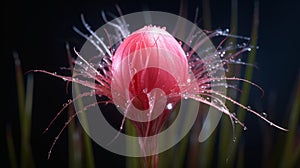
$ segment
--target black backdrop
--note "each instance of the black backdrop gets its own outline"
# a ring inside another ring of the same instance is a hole
[[[127,0],[123,1],[98,1],[88,2],[77,0],[60,2],[44,1],[33,2],[12,0],[2,6],[2,34],[2,52],[7,60],[8,69],[3,72],[8,75],[8,88],[2,88],[8,91],[8,110],[2,109],[3,129],[6,123],[10,123],[15,137],[19,136],[18,114],[16,85],[12,51],[18,51],[22,64],[23,72],[33,69],[42,69],[59,72],[59,67],[64,67],[68,65],[65,48],[66,41],[79,49],[85,40],[72,30],[72,25],[83,29],[80,19],[80,14],[83,13],[90,24],[95,29],[103,24],[100,13],[101,10],[116,12],[114,6],[117,2],[125,14],[145,10],[158,10],[178,14],[180,1],[155,1],[143,2]],[[287,0],[285,1],[261,1],[260,6],[260,22],[258,43],[260,47],[257,54],[256,63],[260,68],[254,71],[254,77],[253,81],[259,84],[265,89],[266,97],[259,100],[251,97],[249,104],[256,105],[262,110],[266,109],[270,99],[275,97],[276,107],[271,113],[275,121],[280,121],[286,116],[288,104],[296,80],[300,62],[299,51],[299,10],[300,4],[295,0]],[[37,167],[51,167],[56,166],[67,167],[67,136],[66,132],[62,135],[53,151],[52,158],[48,161],[46,157],[50,146],[56,134],[65,121],[67,116],[64,116],[50,129],[48,133],[42,136],[41,133],[60,108],[72,95],[65,93],[65,83],[61,80],[46,75],[36,74],[34,85],[34,97],[32,127],[32,145]],[[220,2],[213,0],[211,4],[212,16],[212,28],[226,28],[230,26],[230,0]],[[246,159],[259,162],[261,144],[257,138],[261,133],[256,126],[258,118],[252,117],[247,121],[248,129],[246,135],[249,140],[248,146],[249,152]],[[251,31],[253,8],[253,1],[239,3],[239,17],[238,34],[249,36]],[[98,168],[102,165],[110,165],[110,167],[124,167],[125,158],[111,153],[94,144],[96,164]],[[187,1],[189,19],[193,18],[196,5],[201,9],[201,2],[191,1]],[[6,158],[6,143],[1,143],[1,159]]]

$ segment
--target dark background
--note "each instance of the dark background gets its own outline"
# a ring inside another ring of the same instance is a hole
[[[43,1],[33,2],[12,0],[2,6],[2,40],[2,54],[5,58],[8,69],[4,71],[8,78],[8,88],[2,88],[8,91],[8,110],[2,109],[3,129],[6,123],[11,123],[14,137],[19,138],[18,113],[14,66],[12,52],[17,51],[22,62],[23,72],[34,69],[43,69],[54,72],[60,72],[59,68],[68,66],[65,48],[66,41],[79,49],[85,40],[72,30],[72,25],[84,30],[80,20],[80,16],[82,12],[91,26],[96,29],[103,24],[100,13],[101,10],[116,12],[114,4],[118,3],[124,14],[145,10],[156,10],[178,14],[180,2],[176,0],[172,1],[151,1],[147,2],[127,1],[101,1],[87,2],[78,0],[66,1]],[[253,80],[265,89],[265,95],[263,99],[250,98],[249,104],[257,107],[261,110],[266,110],[271,101],[277,106],[269,113],[276,122],[280,123],[288,114],[290,98],[296,81],[300,63],[299,46],[299,37],[300,6],[299,1],[294,0],[278,1],[260,1],[260,21],[258,42],[259,48],[256,58],[256,64],[259,68],[254,70]],[[35,74],[33,114],[32,123],[32,147],[37,167],[51,167],[56,166],[67,167],[67,136],[66,131],[59,139],[53,151],[51,160],[47,160],[48,150],[60,128],[66,120],[66,116],[62,116],[46,135],[40,135],[62,105],[72,96],[65,93],[65,83],[61,80],[42,74]],[[259,163],[261,144],[257,137],[261,136],[261,131],[257,130],[257,117],[251,117],[246,123],[248,127],[246,137],[249,141],[245,150],[250,150],[246,156],[246,163],[253,161]],[[222,1],[212,0],[211,4],[212,18],[212,28],[228,28],[230,24],[230,0]],[[239,6],[239,11],[238,35],[250,36],[251,32],[253,9],[253,1],[240,1]],[[112,167],[123,167],[125,162],[124,157],[113,154],[94,144],[96,166],[101,168],[103,164]],[[195,7],[198,6],[201,14],[201,1],[189,1],[188,5],[188,18],[192,21],[195,11]],[[6,155],[6,143],[1,143],[1,158]],[[286,123],[281,123],[286,127]]]

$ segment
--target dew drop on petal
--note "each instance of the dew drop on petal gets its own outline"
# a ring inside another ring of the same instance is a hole
[[[167,107],[168,110],[171,110],[173,107],[172,103],[168,103],[166,107]]]

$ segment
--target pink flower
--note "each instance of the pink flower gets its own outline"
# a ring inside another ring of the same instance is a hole
[[[239,78],[214,75],[226,65],[234,62],[234,59],[240,54],[252,48],[248,46],[243,46],[239,51],[233,54],[225,53],[235,47],[223,48],[218,47],[216,52],[202,59],[186,44],[182,44],[163,28],[152,26],[146,26],[125,37],[117,47],[106,48],[103,56],[100,61],[100,65],[96,66],[85,59],[74,50],[78,57],[81,61],[75,63],[82,69],[74,69],[77,75],[88,79],[92,78],[96,83],[72,77],[59,75],[42,70],[35,70],[35,72],[43,72],[63,79],[67,81],[77,83],[90,88],[92,91],[87,93],[83,93],[66,104],[69,105],[74,101],[85,96],[95,95],[107,97],[109,100],[96,103],[114,103],[124,114],[124,118],[119,129],[122,129],[125,121],[125,117],[129,118],[135,127],[139,136],[144,137],[158,134],[163,128],[167,120],[182,98],[195,100],[208,105],[228,115],[233,123],[236,121],[245,128],[244,124],[239,121],[228,109],[221,99],[225,99],[233,103],[258,116],[272,125],[280,129],[286,130],[269,121],[258,113],[230,98],[223,93],[213,90],[212,87],[236,87],[226,83],[226,80],[243,81],[251,84],[262,90],[259,86],[249,81]],[[146,164],[156,168],[158,160],[157,155],[145,158]],[[220,35],[229,36],[228,31],[215,30],[217,31],[206,32],[209,38]],[[140,142],[140,147],[145,150],[145,148],[152,148],[156,151],[157,145],[155,141],[153,142]],[[79,111],[71,117],[55,139],[49,152],[49,156],[54,145],[61,133],[68,124],[76,115],[83,111]],[[97,48],[97,44],[92,39],[75,29],[80,34],[88,40]],[[65,105],[51,122],[49,127],[66,107]],[[87,25],[83,19],[84,24],[91,34],[97,38]],[[200,47],[203,43],[199,40],[196,46]],[[222,57],[221,61],[217,60],[216,57]],[[86,107],[92,106],[96,104],[91,104]],[[122,34],[127,34],[125,30]]]

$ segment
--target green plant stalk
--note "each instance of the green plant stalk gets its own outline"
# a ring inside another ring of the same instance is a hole
[[[293,99],[292,107],[289,119],[289,123],[288,130],[289,130],[285,143],[284,148],[283,155],[281,155],[282,160],[281,161],[281,167],[292,167],[293,164],[297,162],[296,161],[297,157],[295,157],[294,152],[297,152],[293,150],[295,143],[295,138],[297,127],[298,122],[300,114],[300,74],[299,74],[297,86],[295,90],[296,90],[295,95],[294,94],[292,101]],[[300,150],[300,147],[298,147],[299,148]]]
[[[24,124],[26,125],[24,129],[25,131],[24,139],[26,144],[26,150],[27,156],[28,167],[32,168],[35,167],[32,153],[31,148],[30,138],[31,134],[31,125],[32,113],[33,95],[34,82],[33,81],[33,76],[32,74],[28,74],[27,79],[26,91],[25,108],[25,113]]]
[[[298,146],[296,150],[295,155],[293,159],[294,163],[293,162],[293,166],[299,165],[300,163],[300,146],[298,143]]]
[[[21,139],[21,159],[20,168],[25,167],[23,168],[30,167],[34,167],[34,163],[33,158],[31,151],[30,143],[31,123],[32,102],[33,94],[33,78],[31,74],[30,73],[27,77],[27,87],[26,96],[25,93],[24,84],[23,73],[21,67],[21,63],[19,58],[18,53],[14,52],[13,55],[15,63],[16,74],[17,90],[18,94],[19,110],[20,121]]]
[[[21,157],[21,166],[19,167],[27,167],[25,166],[26,160],[26,145],[24,140],[25,138],[25,130],[24,130],[26,126],[25,123],[25,91],[24,86],[23,75],[21,67],[21,63],[19,58],[18,53],[14,52],[13,55],[15,63],[16,77],[17,87],[18,99],[20,123],[21,137],[21,149],[20,153]]]
[[[141,159],[140,157],[126,157],[126,167],[129,168],[137,168],[141,167],[140,163]],[[137,136],[137,134],[135,128],[132,124],[128,119],[126,119],[125,126],[125,130],[127,135]],[[131,141],[127,141],[126,144],[126,148],[133,150],[138,150],[136,148],[137,146],[137,144],[133,144],[133,142]],[[135,149],[133,149],[134,147]]]
[[[203,167],[212,167],[212,163],[213,153],[215,145],[216,139],[216,133],[214,132],[206,142],[202,143],[200,149],[201,147],[201,161],[200,165]],[[210,1],[208,0],[203,0],[203,15],[204,21],[203,19],[204,25],[204,29],[211,30],[211,18]]]
[[[159,166],[157,167],[161,168],[170,167],[170,166],[172,163],[175,151],[175,148],[170,148],[170,149],[166,151],[159,154]]]
[[[93,168],[95,168],[95,165],[93,151],[92,147],[91,140],[87,134],[85,133],[83,133],[83,138],[86,163],[86,167]],[[70,68],[73,69],[73,64],[71,55],[68,43],[66,45],[68,60],[69,60]],[[78,86],[78,84],[73,83],[74,87],[74,90],[76,95],[80,94],[80,90]],[[86,126],[87,125],[86,120],[84,113],[83,111],[81,114],[82,120],[81,124],[83,124],[83,126]],[[78,98],[77,103],[79,109],[83,109],[84,107],[84,105],[81,99],[79,99]],[[88,127],[85,127],[86,128]]]
[[[231,129],[228,129],[232,127],[227,117],[222,117],[221,122],[220,132],[219,151],[218,159],[219,159],[218,163],[218,167],[225,167],[226,161],[228,158],[228,154],[230,153],[226,152],[231,150],[229,146],[231,146],[228,144],[232,144],[231,138],[228,138],[228,135],[231,135],[232,133]],[[237,34],[238,16],[238,4],[237,0],[232,0],[231,3],[231,27],[230,25],[231,34]],[[236,45],[236,39],[234,38],[229,38],[227,44],[228,46],[230,42],[231,43],[234,45]],[[230,76],[234,75],[234,70],[232,70],[233,68],[230,64],[229,67],[229,72],[226,74]],[[226,105],[230,111],[234,111],[234,107],[232,104],[228,103],[226,103]],[[236,51],[234,50],[231,52],[233,53]],[[234,95],[233,98],[237,96],[235,95]]]
[[[74,121],[71,121],[68,127],[68,144],[69,156],[68,154],[69,160],[69,168],[77,168],[76,160],[75,155],[75,141],[73,137],[75,133],[75,125]],[[72,115],[69,111],[69,116]]]
[[[175,146],[171,148],[166,151],[159,154],[159,166],[158,166],[159,168],[172,167],[173,165],[174,157],[176,154]],[[178,109],[179,109],[177,106],[173,113],[178,113]],[[171,136],[173,131],[170,131],[168,138],[169,137]],[[167,141],[167,138],[166,139]]]
[[[79,129],[80,128],[76,129],[76,125],[74,120],[72,121],[71,121],[68,127],[68,134],[69,152],[69,167],[72,168],[78,168],[82,167],[82,154],[81,156],[82,150],[82,146],[81,137],[81,133]],[[70,117],[75,113],[74,110],[73,106],[71,106],[68,108],[69,116]]]
[[[251,40],[251,46],[254,46],[250,52],[249,53],[247,63],[254,64],[256,52],[257,40],[258,31],[259,19],[259,5],[258,1],[256,1],[254,7],[253,25],[252,29]],[[240,98],[240,101],[238,101],[242,104],[247,104],[248,102],[250,91],[250,84],[246,83],[243,83],[242,89],[243,93]],[[236,141],[233,145],[233,149],[232,158],[234,158],[236,153],[237,152],[235,152],[240,140],[241,134],[243,130],[244,129],[236,129]],[[245,72],[245,79],[251,81],[253,72],[253,67],[249,66],[247,66]],[[246,115],[245,110],[241,108],[238,108],[237,113],[238,118],[242,121],[243,121]],[[233,164],[233,162],[230,163]]]
[[[82,152],[81,147],[81,141],[79,141],[80,138],[77,139],[77,141],[74,137],[75,133],[78,133],[78,137],[83,136],[82,135],[81,133],[79,136],[79,131],[76,131],[76,127],[75,122],[73,119],[68,126],[68,130],[69,156],[69,167],[72,168],[77,168],[82,167],[82,159],[81,154],[79,159],[77,156],[78,154],[79,156],[78,152]],[[68,43],[66,44],[67,58],[68,56],[69,67],[70,67],[72,71],[74,67],[72,61],[71,55]],[[74,108],[74,106],[68,108],[69,115],[68,113],[69,117],[70,117],[75,113]],[[72,72],[73,74],[73,71]]]
[[[19,167],[17,165],[17,161],[16,157],[15,148],[12,135],[11,129],[7,124],[6,131],[6,138],[9,157],[10,163],[11,168],[15,168]]]
[[[94,160],[93,151],[92,147],[91,140],[87,134],[88,133],[83,132],[83,137],[84,147],[86,163],[86,167],[93,168],[95,168],[95,164]],[[85,116],[83,111],[80,115],[81,115],[81,124],[87,129],[86,117]],[[77,101],[78,107],[79,109],[83,109],[84,107],[82,100],[78,99]],[[79,88],[77,84],[74,84],[75,90],[75,92],[77,95],[81,93],[80,92]]]
[[[212,133],[208,140],[202,144],[201,145],[200,149],[202,150],[201,155],[202,158],[201,159],[200,167],[212,167],[213,165],[214,147],[216,140],[216,132]]]
[[[178,148],[177,153],[175,149],[174,151],[176,152],[174,164],[174,168],[180,168],[184,167],[184,162],[187,146],[188,146],[189,134],[187,134],[180,142],[177,146]]]
[[[204,29],[211,30],[211,14],[210,5],[210,1],[208,0],[204,0],[202,1],[203,9],[202,7],[203,13],[203,19]]]
[[[234,162],[233,162],[235,157],[237,145],[239,144],[240,137],[241,135],[242,129],[236,129],[235,135],[234,135],[236,140],[233,144],[231,149],[228,148],[228,144],[230,144],[230,142],[227,137],[225,141],[226,133],[228,136],[228,131],[229,130],[225,131],[228,127],[229,126],[225,127],[221,129],[222,136],[221,137],[220,149],[227,151],[231,151],[230,158],[232,158],[226,161],[228,161],[226,165],[228,167],[232,167]],[[247,63],[253,64],[255,60],[256,49],[257,41],[258,30],[259,20],[259,3],[257,0],[254,5],[254,9],[253,24],[251,36],[251,46],[254,46],[250,52],[248,58]],[[248,102],[249,95],[250,91],[250,84],[246,83],[243,83],[242,88],[243,93],[240,98],[240,103],[243,104],[247,104]],[[244,79],[251,81],[252,76],[253,72],[253,67],[247,66],[245,71],[245,75]],[[242,108],[238,108],[237,112],[237,116],[239,120],[243,122],[245,118],[246,114]],[[218,167],[224,167],[224,160],[226,156],[226,152],[219,152],[221,153],[220,162],[222,164]],[[234,2],[234,5],[236,9],[237,7],[237,2]],[[233,13],[237,15],[237,12],[233,12]]]
[[[238,150],[237,165],[238,168],[242,168],[245,167],[244,160],[245,159],[244,146],[245,146],[243,142],[240,146],[240,148]]]

